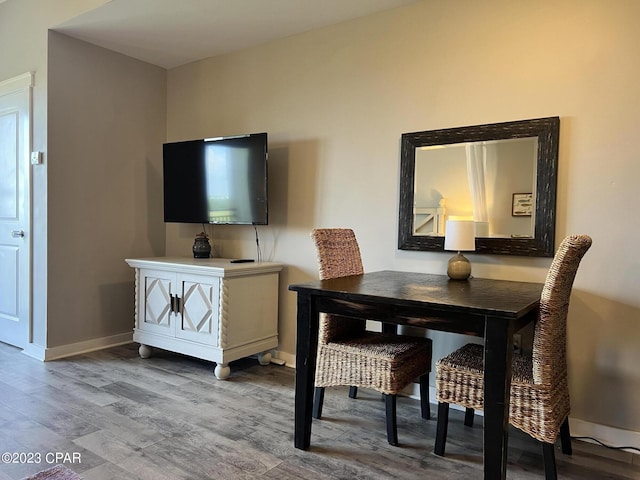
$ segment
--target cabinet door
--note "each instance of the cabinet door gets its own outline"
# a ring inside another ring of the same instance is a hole
[[[178,288],[181,292],[180,313],[176,327],[176,337],[218,347],[218,326],[220,283],[220,278],[200,275],[178,274]]]
[[[141,284],[140,299],[137,328],[147,331],[165,335],[174,336],[174,328],[173,321],[175,317],[172,311],[172,307],[171,296],[175,287],[175,273],[170,273],[157,270],[141,269],[140,274]]]

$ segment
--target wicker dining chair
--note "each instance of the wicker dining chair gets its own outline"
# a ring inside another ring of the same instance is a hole
[[[315,385],[313,418],[321,419],[325,387],[332,386],[350,386],[349,396],[356,399],[358,387],[369,388],[381,392],[385,400],[387,433],[388,443],[397,446],[396,395],[418,377],[420,381],[421,415],[425,420],[430,418],[428,377],[431,367],[431,339],[424,338],[366,331],[366,320],[355,319],[326,314],[321,314]],[[314,229],[311,234],[316,246],[320,280],[364,274],[358,242],[352,229],[327,229]]]
[[[545,474],[546,480],[557,479],[554,449],[554,442],[560,433],[563,454],[572,454],[568,417],[570,412],[570,404],[567,377],[566,344],[566,322],[571,290],[580,261],[593,242],[588,235],[574,235],[564,239],[555,255],[542,291],[538,316],[534,330],[533,350],[531,355],[515,354],[513,358],[509,421],[512,425],[528,434],[542,443]],[[483,409],[483,346],[475,344],[468,344],[436,362],[436,388],[438,404],[437,432],[434,452],[438,455],[444,455],[447,430],[449,404],[453,403],[466,408],[465,425],[472,426],[474,409]]]

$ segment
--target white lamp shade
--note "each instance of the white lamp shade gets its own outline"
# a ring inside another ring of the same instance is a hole
[[[446,223],[444,249],[452,251],[475,251],[475,222],[470,220],[469,221],[455,220],[447,220]]]

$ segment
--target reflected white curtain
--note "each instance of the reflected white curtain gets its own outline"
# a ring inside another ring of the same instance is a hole
[[[481,222],[486,226],[488,223],[486,188],[485,184],[487,148],[483,141],[475,144],[468,144],[465,146],[466,154],[468,181],[472,199],[474,220],[476,223]]]

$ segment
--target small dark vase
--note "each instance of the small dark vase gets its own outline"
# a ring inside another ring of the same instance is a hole
[[[210,258],[211,248],[207,234],[203,232],[196,235],[193,247],[193,254],[194,258]]]

